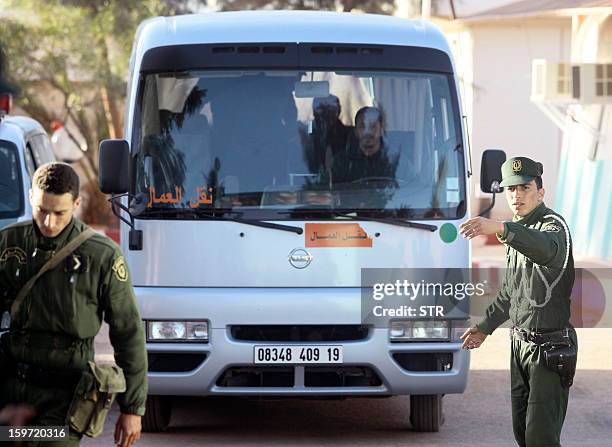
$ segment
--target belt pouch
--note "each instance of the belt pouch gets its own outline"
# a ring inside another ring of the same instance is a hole
[[[104,422],[117,393],[123,393],[126,389],[126,382],[122,369],[115,365],[107,364],[98,365],[90,361],[84,371],[75,391],[68,415],[68,422],[71,429],[92,438],[101,434],[104,426]]]

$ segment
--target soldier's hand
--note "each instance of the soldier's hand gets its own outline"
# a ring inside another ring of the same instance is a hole
[[[460,338],[460,339],[464,340],[462,347],[462,349],[474,349],[480,347],[488,335],[481,331],[475,327],[471,327],[473,328],[468,328]]]
[[[121,447],[129,447],[134,444],[140,439],[141,431],[141,416],[130,414],[121,414],[116,423],[114,437],[115,444]]]
[[[29,420],[34,416],[35,412],[30,406],[22,404],[17,405],[13,404],[10,404],[0,410],[0,425],[18,426],[22,426],[26,425]]]
[[[459,231],[465,238],[470,239],[482,235],[502,234],[504,230],[503,222],[493,220],[482,217],[475,217],[468,220],[459,226]]]

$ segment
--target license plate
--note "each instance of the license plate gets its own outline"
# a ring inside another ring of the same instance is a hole
[[[280,346],[276,345],[272,346],[254,346],[254,364],[331,364],[343,362],[343,355],[342,346],[331,346],[327,345],[311,346]]]

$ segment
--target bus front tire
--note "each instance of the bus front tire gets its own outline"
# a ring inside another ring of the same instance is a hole
[[[410,395],[410,421],[414,431],[423,432],[438,432],[444,421],[443,411],[442,410],[443,395],[439,394],[433,395]]]
[[[163,432],[167,430],[170,422],[172,410],[172,400],[170,396],[161,396],[149,395],[147,397],[145,413],[142,419],[142,428],[144,432]]]

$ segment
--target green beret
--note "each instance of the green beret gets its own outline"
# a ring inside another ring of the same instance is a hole
[[[543,165],[526,157],[514,157],[507,160],[503,163],[501,168],[502,178],[501,187],[505,187],[526,184],[543,174]]]

